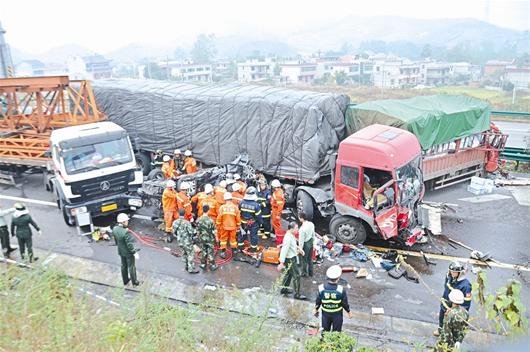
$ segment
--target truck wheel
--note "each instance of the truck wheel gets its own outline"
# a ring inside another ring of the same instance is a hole
[[[343,216],[339,216],[333,218],[330,222],[330,230],[331,234],[335,236],[337,240],[343,243],[350,244],[359,244],[363,243],[366,239],[367,235],[366,230],[363,224],[360,220],[351,217]]]
[[[306,220],[313,220],[314,212],[313,202],[312,197],[306,192],[301,190],[297,192],[296,199],[296,208],[298,213],[302,212],[309,218]]]
[[[67,213],[66,209],[63,205],[61,208],[63,216],[63,218],[65,222],[68,226],[74,226],[75,224],[75,223],[72,219]]]
[[[150,156],[146,153],[143,152],[139,152],[134,155],[138,164],[142,171],[143,175],[148,175],[151,170],[151,160]]]
[[[155,168],[149,172],[148,177],[149,180],[157,180],[159,181],[164,180],[164,175],[161,170],[160,168]]]

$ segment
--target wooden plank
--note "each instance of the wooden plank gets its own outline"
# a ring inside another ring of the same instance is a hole
[[[395,250],[400,254],[407,256],[423,257],[424,254],[428,259],[434,259],[448,261],[458,261],[480,266],[487,267],[495,267],[504,269],[517,270],[521,271],[530,272],[530,268],[526,266],[514,264],[503,263],[498,261],[494,262],[488,261],[486,265],[481,261],[469,258],[457,257],[453,256],[430,253],[405,250],[399,250]],[[375,246],[365,246],[373,251],[380,252],[386,252],[392,248],[387,248]]]

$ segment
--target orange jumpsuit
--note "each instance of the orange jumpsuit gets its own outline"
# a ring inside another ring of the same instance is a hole
[[[220,231],[219,234],[220,249],[223,250],[227,248],[227,243],[229,242],[231,248],[237,248],[237,233],[239,229],[241,224],[240,211],[237,205],[228,200],[225,204],[221,205],[216,222]]]
[[[163,192],[162,199],[162,204],[164,216],[165,230],[167,232],[172,232],[172,225],[174,221],[179,218],[178,212],[177,199],[177,192],[172,188],[166,188]]]
[[[240,190],[239,192],[240,192],[244,195],[246,191],[247,187],[247,185],[244,181],[240,180],[236,181],[240,186]]]
[[[202,217],[202,206],[199,205],[206,196],[206,193],[204,192],[197,192],[191,199],[192,208],[194,206],[195,206],[197,217],[198,219],[201,215]]]
[[[274,233],[277,234],[281,233],[281,216],[285,203],[284,191],[280,188],[276,188],[273,192],[270,202],[271,204],[271,224],[274,230]]]
[[[182,191],[181,191],[177,193],[177,203],[178,209],[184,209],[185,211],[185,219],[189,221],[191,220],[193,215],[192,212],[192,206],[189,197],[186,192]]]
[[[186,172],[186,174],[191,174],[197,172],[198,170],[197,164],[196,160],[192,157],[186,157],[185,161],[184,162],[184,168]]]
[[[232,193],[233,201],[235,204],[239,206],[239,205],[243,199],[245,194],[240,192],[242,190],[235,192]]]
[[[166,180],[171,179],[174,177],[176,177],[176,173],[175,169],[171,166],[170,162],[164,162],[162,165],[161,170]]]
[[[217,216],[219,212],[220,207],[225,203],[224,198],[224,194],[226,193],[226,189],[220,186],[214,186],[215,211],[214,209],[213,213],[209,211],[209,215],[215,215],[215,219],[217,219]],[[220,227],[221,226],[217,225],[217,232],[218,236],[221,231]]]
[[[217,203],[213,194],[208,194],[210,195],[205,195],[205,197],[199,200],[198,206],[198,210],[197,212],[199,217],[203,215],[203,211],[202,209],[204,205],[208,205],[209,207],[208,215],[215,223],[217,216]]]

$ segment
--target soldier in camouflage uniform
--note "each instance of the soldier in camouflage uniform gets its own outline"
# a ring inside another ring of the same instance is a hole
[[[459,289],[453,289],[448,296],[451,303],[451,307],[447,311],[445,315],[442,328],[435,351],[453,351],[454,348],[460,345],[464,338],[466,333],[467,322],[469,315],[466,309],[462,305],[464,302],[464,294]]]
[[[201,249],[201,262],[200,266],[204,271],[209,263],[211,271],[215,271],[217,267],[215,263],[214,250],[216,231],[216,225],[208,215],[209,209],[209,205],[205,204],[202,210],[203,215],[198,219],[196,223],[198,238]]]
[[[188,273],[194,274],[199,272],[199,270],[195,268],[194,258],[195,256],[193,241],[194,231],[191,225],[191,223],[184,218],[185,211],[182,207],[179,211],[179,218],[173,222],[173,233],[176,238],[177,242],[180,247],[182,251],[182,257],[185,263],[185,267]]]

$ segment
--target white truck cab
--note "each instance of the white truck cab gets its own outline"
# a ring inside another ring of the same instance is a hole
[[[119,211],[136,210],[142,206],[142,201],[136,192],[143,182],[143,176],[136,162],[130,140],[126,131],[115,123],[106,121],[62,128],[52,131],[50,138],[51,166],[53,173],[51,180],[53,190],[56,197],[58,207],[62,210],[65,222],[70,225],[74,225],[74,218],[76,214],[89,212],[92,217],[96,217]]]

